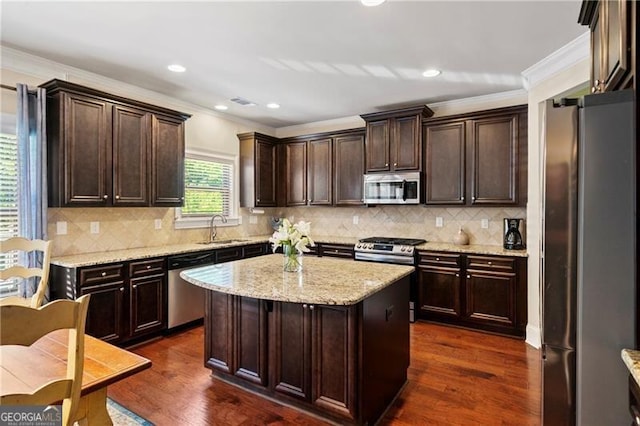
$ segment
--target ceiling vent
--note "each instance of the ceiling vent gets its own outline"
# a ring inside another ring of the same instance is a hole
[[[246,99],[239,97],[235,97],[237,98],[233,98],[229,101],[242,105],[243,106],[254,106],[257,104]]]

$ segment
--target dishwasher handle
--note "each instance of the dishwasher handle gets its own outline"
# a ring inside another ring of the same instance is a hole
[[[173,256],[168,258],[168,269],[171,270],[186,268],[215,263],[216,259],[216,255],[215,251],[212,251],[204,253],[190,253],[192,254]]]

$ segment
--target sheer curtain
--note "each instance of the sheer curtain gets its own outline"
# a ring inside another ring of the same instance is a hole
[[[16,120],[17,127],[19,194],[19,235],[29,239],[47,239],[47,176],[46,165],[47,161],[46,144],[46,90],[39,88],[34,92],[30,92],[26,84],[16,84],[18,97]],[[42,253],[33,252],[26,255],[26,259],[21,259],[21,263],[27,264],[31,267],[40,267],[42,260]],[[21,287],[21,297],[31,297],[35,291],[37,282],[33,280],[27,280]]]

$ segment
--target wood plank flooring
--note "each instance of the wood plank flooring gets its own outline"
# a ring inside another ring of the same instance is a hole
[[[411,365],[408,372],[409,380],[404,390],[379,424],[385,425],[540,425],[540,352],[521,341],[450,327],[419,322],[411,325]],[[153,367],[109,387],[108,393],[111,398],[159,426],[194,425],[258,425],[277,424],[322,425],[327,423],[294,409],[261,399],[247,392],[212,378],[209,370],[203,367],[203,326],[136,347],[132,351],[152,360]]]

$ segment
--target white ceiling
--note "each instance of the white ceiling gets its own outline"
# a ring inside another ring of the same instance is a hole
[[[85,2],[1,2],[1,43],[7,46],[210,108],[219,103],[229,105],[228,114],[252,120],[275,128],[424,103],[430,103],[522,88],[521,72],[585,32],[585,28],[576,23],[581,1],[446,1],[388,1],[377,8],[364,7],[356,0],[341,1]],[[422,70],[432,67],[442,69],[442,75],[429,80],[421,76]],[[187,67],[187,72],[180,74],[168,72],[166,65],[177,62]],[[228,99],[241,96],[258,104],[252,107],[233,104]],[[279,110],[269,110],[264,106],[271,101],[283,105]]]

